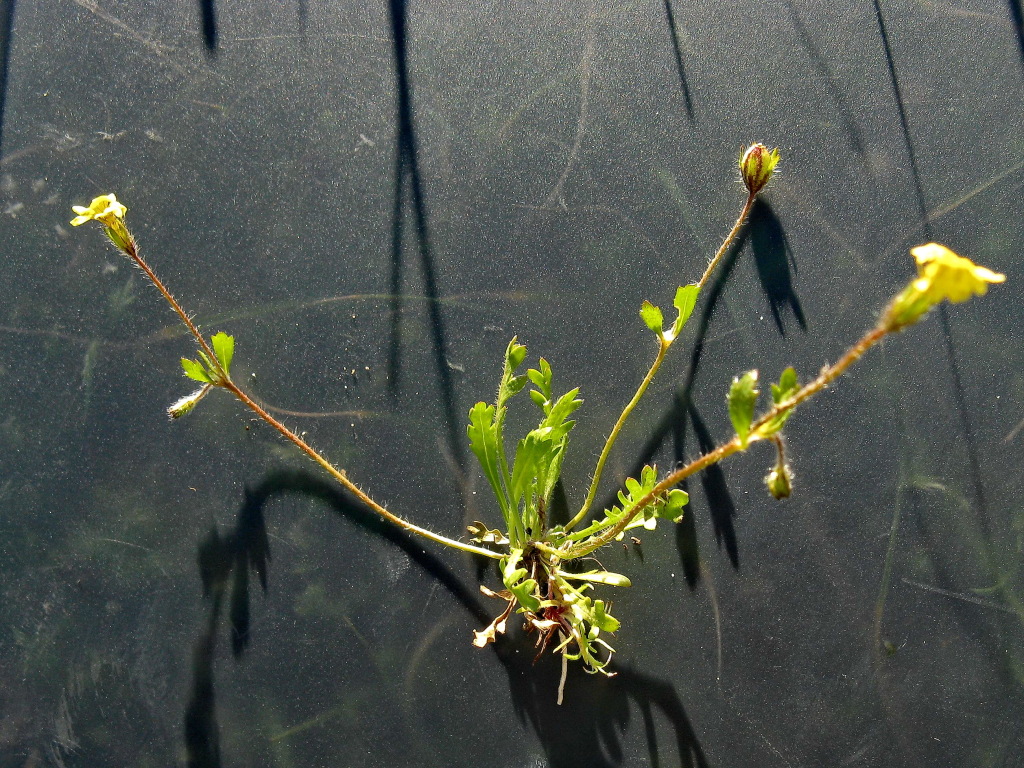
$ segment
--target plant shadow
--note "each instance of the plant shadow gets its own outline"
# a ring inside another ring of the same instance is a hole
[[[192,679],[183,729],[189,768],[219,768],[222,764],[216,702],[214,663],[218,632],[226,606],[228,630],[234,658],[240,659],[251,641],[250,609],[253,574],[263,591],[267,590],[271,557],[263,509],[275,496],[297,494],[323,502],[337,515],[398,548],[417,566],[439,584],[480,627],[487,625],[493,617],[480,601],[477,590],[467,585],[438,556],[423,549],[421,542],[391,525],[357,503],[331,483],[300,471],[270,472],[256,488],[247,490],[233,529],[225,535],[213,528],[199,545],[197,558],[208,608],[206,620],[193,648]],[[571,664],[566,685],[571,692],[571,705],[557,706],[555,696],[561,672],[560,661],[549,654],[534,665],[532,642],[521,632],[514,632],[490,646],[508,675],[513,706],[521,721],[537,734],[551,768],[570,768],[584,765],[594,768],[614,768],[624,762],[623,740],[631,720],[631,704],[639,711],[650,765],[664,765],[655,727],[655,713],[670,724],[682,768],[698,768],[708,764],[685,710],[675,690],[667,681],[617,665],[615,677],[587,674]]]

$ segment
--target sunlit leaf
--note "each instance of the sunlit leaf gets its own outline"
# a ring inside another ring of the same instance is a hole
[[[181,358],[181,364],[185,375],[190,378],[203,383],[213,383],[211,379],[203,365],[198,361],[185,358]]]
[[[728,407],[729,415],[742,447],[746,447],[759,391],[757,387],[758,375],[758,370],[752,370],[734,378],[728,396]]]
[[[678,313],[677,317],[672,327],[671,332],[673,336],[677,336],[685,325],[692,313],[700,292],[699,286],[695,284],[686,285],[678,288],[674,298],[673,304]]]
[[[783,371],[778,384],[771,384],[773,403],[777,406],[794,396],[799,390],[799,385],[794,367],[789,367]],[[792,407],[781,412],[761,426],[758,431],[758,436],[764,438],[772,436],[781,430],[794,410]]]
[[[214,352],[225,373],[230,377],[230,366],[232,361],[234,348],[234,337],[222,332],[218,332],[211,337],[211,340]]]
[[[567,579],[585,581],[593,583],[599,583],[619,587],[630,587],[632,582],[625,576],[620,574],[604,571],[591,571],[580,573],[575,573],[559,571],[559,575]]]
[[[648,301],[644,300],[639,312],[641,318],[647,327],[654,333],[660,336],[663,330],[663,314],[660,308]]]
[[[479,401],[469,412],[470,424],[466,427],[471,449],[476,456],[486,477],[495,495],[502,507],[503,514],[507,516],[507,500],[502,483],[499,456],[500,447],[497,430],[494,423],[495,407]]]

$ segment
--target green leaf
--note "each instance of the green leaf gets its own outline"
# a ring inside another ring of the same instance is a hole
[[[591,571],[579,573],[566,572],[559,570],[558,575],[566,579],[573,580],[577,580],[603,584],[619,587],[630,587],[632,582],[625,576],[620,574],[604,571]]]
[[[757,388],[758,370],[752,370],[734,378],[728,396],[728,407],[729,415],[737,435],[740,440],[741,447],[746,448],[759,390]]]
[[[504,584],[515,597],[522,608],[534,612],[540,609],[540,600],[536,597],[537,584],[536,580],[525,578],[528,574],[527,569],[517,567],[522,557],[522,550],[514,550],[502,564],[502,579]]]
[[[773,401],[776,405],[782,402],[795,394],[799,389],[796,371],[793,367],[787,367],[781,375],[779,383],[771,385]]]
[[[550,429],[538,429],[530,432],[518,445],[512,471],[512,475],[510,491],[512,507],[518,506],[519,501],[530,494],[534,482],[546,464],[552,449]]]
[[[550,365],[545,358],[540,358],[538,369],[529,369],[526,374],[543,397],[545,402],[550,401],[552,394],[552,370]]]
[[[794,367],[789,367],[783,371],[778,384],[771,384],[773,403],[777,406],[794,396],[799,390],[799,385]],[[758,436],[764,438],[770,437],[780,431],[795,409],[789,408],[779,413],[759,428]]]
[[[605,632],[614,632],[618,630],[620,622],[608,613],[606,612],[604,600],[595,600],[593,605],[592,624]]]
[[[508,524],[508,500],[502,483],[499,459],[500,446],[497,429],[494,423],[495,406],[479,402],[469,411],[470,424],[466,427],[471,449],[476,456],[486,477],[497,499]]]
[[[572,414],[584,401],[578,398],[579,388],[575,388],[561,396],[547,411],[546,417],[542,423],[545,426],[558,427],[564,424],[568,416]]]
[[[234,337],[222,332],[218,332],[211,337],[211,340],[214,352],[225,373],[230,377],[230,366],[232,361],[234,348]]]
[[[660,336],[663,330],[663,315],[661,309],[650,302],[651,301],[644,300],[639,312],[641,318],[647,327],[654,333]]]
[[[515,376],[514,372],[522,363],[525,358],[527,351],[526,347],[517,343],[517,337],[513,337],[506,350],[502,378],[499,385],[496,405],[499,410],[499,422],[505,403],[523,389],[527,381],[525,376]]]
[[[181,363],[185,376],[204,383],[212,383],[212,380],[203,365],[198,361],[185,358],[181,358]]]
[[[671,332],[673,338],[679,334],[691,315],[693,311],[700,292],[700,287],[696,284],[691,284],[677,288],[673,303],[678,312],[677,317],[672,327]]]
[[[621,505],[605,510],[605,516],[593,522],[584,529],[574,532],[565,538],[570,541],[581,541],[619,523],[624,518],[629,517],[633,518],[624,530],[642,526],[654,527],[656,523],[654,516],[655,502],[638,511],[636,506],[644,496],[651,492],[657,483],[657,473],[654,467],[648,465],[642,469],[640,479],[628,478],[625,483],[625,489],[618,492],[618,499]]]
[[[684,513],[683,509],[688,502],[688,494],[680,489],[673,489],[666,496],[663,504],[659,505],[656,511],[657,517],[669,520],[674,523],[678,523],[682,520]]]

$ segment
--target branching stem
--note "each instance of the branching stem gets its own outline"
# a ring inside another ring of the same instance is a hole
[[[564,550],[562,554],[563,561],[586,556],[611,541],[628,526],[630,522],[655,500],[690,476],[738,452],[744,451],[753,443],[764,438],[758,434],[760,429],[777,417],[793,409],[826,387],[841,375],[867,351],[893,330],[882,322],[871,330],[845,352],[843,356],[832,365],[824,367],[817,378],[805,385],[790,398],[774,406],[752,424],[746,446],[736,437],[668,475],[636,503],[634,512],[600,534]]]

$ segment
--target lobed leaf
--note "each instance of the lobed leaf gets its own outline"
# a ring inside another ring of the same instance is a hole
[[[198,361],[185,358],[181,358],[181,365],[186,376],[200,382],[207,383],[212,383],[212,379],[202,364]]]
[[[226,375],[230,376],[230,368],[233,356],[234,346],[234,337],[223,332],[218,332],[211,337],[212,346],[215,354]]]
[[[673,303],[678,312],[677,317],[672,327],[671,332],[673,337],[678,336],[690,317],[693,311],[700,292],[700,287],[696,284],[691,284],[677,288]]]
[[[653,304],[648,300],[644,300],[639,311],[640,317],[648,328],[654,333],[659,336],[663,333],[663,314],[660,308]]]

